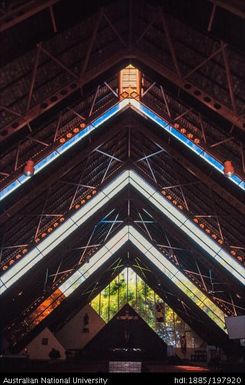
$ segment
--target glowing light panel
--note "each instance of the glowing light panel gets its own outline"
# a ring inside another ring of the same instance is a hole
[[[182,134],[149,108],[140,102],[134,99],[126,99],[121,100],[121,101],[106,111],[106,112],[96,119],[83,130],[68,140],[54,151],[35,165],[35,169],[34,176],[45,167],[78,142],[85,137],[95,129],[123,109],[132,107],[137,112],[141,114],[144,118],[149,119],[155,123],[180,141],[213,167],[222,174],[224,174],[223,168],[223,164],[217,160],[211,155],[206,152],[200,147],[191,141]],[[31,178],[23,174],[3,189],[0,193],[0,201],[4,199]],[[245,182],[237,175],[230,175],[228,178],[241,189],[245,190]]]
[[[245,269],[232,257],[185,215],[175,207],[163,196],[140,176],[133,170],[123,172],[111,182],[100,192],[90,200],[87,204],[83,206],[74,214],[49,235],[7,271],[2,274],[0,281],[0,295],[14,283],[58,245],[62,241],[72,233],[77,228],[81,225],[99,209],[128,184],[130,184],[183,231],[212,257],[216,260],[237,279],[245,285]]]
[[[101,191],[97,194],[74,214],[64,222],[29,252],[5,272],[2,275],[0,281],[0,295],[10,287],[20,278],[50,252],[61,242],[66,238],[89,218],[98,210],[120,191],[129,183],[129,171],[124,171],[110,183]]]
[[[66,297],[70,295],[88,278],[100,267],[129,240],[167,277],[173,282],[202,310],[223,330],[225,331],[224,313],[208,298],[186,277],[159,251],[133,227],[130,224],[129,226],[125,226],[115,235],[97,252],[93,255],[87,263],[85,263],[64,282],[59,286],[58,290]],[[48,309],[49,307],[51,312],[55,307],[53,303],[60,299],[55,297],[53,301],[48,303]],[[40,317],[39,312],[36,316]],[[46,312],[47,308],[42,310]]]

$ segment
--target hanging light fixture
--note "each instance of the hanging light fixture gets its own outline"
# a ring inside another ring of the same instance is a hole
[[[235,169],[234,171],[234,167],[232,161],[228,160],[227,160],[225,161],[224,162],[224,175],[228,177],[231,177],[234,173]]]
[[[33,175],[35,170],[34,165],[34,161],[30,159],[29,160],[28,159],[24,168],[24,174],[27,176],[31,176]]]

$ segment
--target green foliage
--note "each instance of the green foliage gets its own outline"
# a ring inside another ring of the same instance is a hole
[[[100,294],[95,297],[91,303],[91,305],[100,315],[105,322],[107,322],[116,315],[116,314],[126,303],[130,304],[147,323],[151,328],[157,332],[159,336],[165,340],[165,342],[172,345],[176,343],[182,333],[182,329],[184,328],[184,323],[172,310],[167,304],[164,305],[165,309],[165,322],[157,322],[155,314],[155,306],[157,302],[163,302],[159,297],[149,286],[130,269],[125,270],[111,282]]]

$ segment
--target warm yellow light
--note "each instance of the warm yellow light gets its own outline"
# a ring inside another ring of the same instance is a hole
[[[140,85],[141,81],[140,80],[140,71],[136,68],[130,64],[127,67],[120,71],[119,82],[119,91],[120,99],[129,98],[131,98],[139,100],[140,98],[140,90],[141,86]]]

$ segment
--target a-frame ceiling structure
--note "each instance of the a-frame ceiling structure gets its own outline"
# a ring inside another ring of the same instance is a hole
[[[1,227],[1,304],[9,310],[3,315],[1,328],[17,350],[45,324],[52,324],[74,310],[82,300],[85,304],[89,296],[81,293],[96,293],[125,265],[139,265],[139,274],[143,265],[150,267],[147,279],[185,321],[206,340],[230,350],[230,344],[224,328],[207,315],[198,305],[207,301],[215,313],[221,311],[224,316],[244,314],[243,284],[244,280],[244,249],[242,188],[244,176],[244,113],[243,78],[239,69],[244,62],[241,44],[234,39],[234,35],[222,36],[217,24],[209,18],[209,33],[189,23],[185,24],[167,2],[165,7],[157,8],[149,2],[113,2],[101,8],[92,9],[78,21],[73,13],[73,24],[66,24],[62,15],[66,11],[67,1],[46,2],[48,7],[37,10],[15,25],[3,24],[4,44],[9,44],[19,31],[24,31],[35,21],[47,17],[46,12],[50,12],[50,31],[42,31],[45,40],[35,36],[9,53],[3,49],[2,126],[0,133],[2,146],[1,163],[2,191],[23,177],[23,166],[30,157],[38,164],[73,139],[74,145],[46,164],[41,170],[2,199],[0,219]],[[233,183],[159,124],[135,108],[134,99],[114,114],[107,113],[119,104],[118,85],[118,71],[131,63],[142,71],[140,103],[175,130],[218,162],[229,159],[233,162],[239,183]],[[107,249],[109,257],[85,279],[85,275],[75,291],[64,299],[58,290],[81,269],[86,268],[119,232],[125,231],[125,241],[118,250]],[[187,294],[177,276],[181,276],[202,295],[199,299]],[[158,253],[160,260],[170,265],[175,274],[165,274],[153,260]],[[241,16],[226,10],[231,21],[240,20]],[[33,323],[33,316],[41,311],[41,322]],[[144,240],[142,249],[136,246],[141,235]],[[130,239],[130,228],[140,235]],[[36,39],[43,40],[35,49]],[[60,304],[52,309],[52,301]],[[206,7],[212,11],[212,3]],[[79,135],[81,140],[74,142]]]

